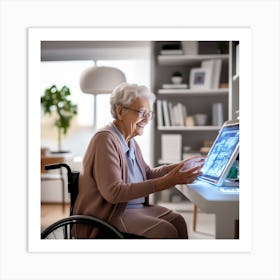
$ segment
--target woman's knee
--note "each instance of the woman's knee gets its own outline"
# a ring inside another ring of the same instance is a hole
[[[180,239],[181,238],[188,238],[188,234],[186,221],[185,220],[183,216],[177,213],[176,214],[175,218],[171,221],[170,221],[176,229],[178,233]]]
[[[166,221],[163,220],[152,228],[151,228],[144,233],[145,236],[149,238],[153,238],[157,239],[158,238],[164,239],[171,238],[169,239],[179,238],[179,234],[175,227],[170,223]]]

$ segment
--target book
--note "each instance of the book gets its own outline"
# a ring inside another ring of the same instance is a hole
[[[168,106],[169,113],[170,119],[170,124],[171,126],[175,126],[176,124],[176,116],[174,110],[174,106],[171,102],[167,102]]]
[[[182,103],[178,102],[180,103],[177,103],[174,107],[176,119],[176,125],[179,126],[185,126],[186,114],[187,110],[186,112],[186,105],[185,107]]]
[[[187,89],[188,85],[186,84],[163,84],[162,87],[164,89]]]
[[[178,88],[180,89],[176,88],[178,89],[159,89],[158,92],[160,94],[170,94],[171,92],[174,93],[183,94],[187,93],[186,89],[182,89]]]
[[[212,88],[216,88],[215,89],[219,88],[220,77],[221,75],[222,60],[220,59],[215,59],[214,62],[214,69],[212,77]]]
[[[173,106],[173,110],[174,122],[173,121],[174,125],[175,126],[180,126],[180,115],[178,103]]]
[[[182,135],[180,134],[162,134],[161,137],[161,162],[170,163],[174,163],[180,161],[182,157]]]
[[[187,113],[187,107],[183,105],[182,106],[182,126],[185,126],[186,125]]]
[[[209,59],[211,60],[206,60],[202,61],[201,66],[203,68],[209,69],[211,84],[210,82],[210,87],[215,89],[219,88],[220,77],[221,73],[222,60],[220,59]]]
[[[181,55],[183,54],[183,50],[179,49],[177,50],[161,50],[160,53],[162,55]]]
[[[157,122],[158,126],[162,126],[164,125],[163,120],[162,106],[162,102],[161,100],[157,100],[156,104],[157,110]]]
[[[223,104],[221,103],[214,103],[212,106],[212,125],[217,126],[222,126],[224,122],[223,113]]]
[[[166,100],[162,100],[163,116],[164,122],[164,126],[169,126],[171,125],[169,112],[168,103]]]

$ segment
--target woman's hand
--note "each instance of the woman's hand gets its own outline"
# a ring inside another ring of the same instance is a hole
[[[203,173],[200,171],[202,164],[201,166],[201,161],[199,160],[197,165],[195,166],[194,162],[192,162],[193,166],[190,168],[186,169],[185,165],[185,161],[182,161],[176,164],[172,165],[173,168],[164,176],[158,179],[158,181],[155,187],[157,192],[174,186],[177,184],[187,184],[192,183],[196,178]]]
[[[199,175],[201,175],[201,170],[200,172],[201,166],[201,165],[194,166],[196,165],[194,165],[189,168],[186,168],[185,165],[185,161],[178,163],[177,166],[166,175],[165,176],[169,177],[170,181],[174,181],[173,185],[180,184],[187,184],[191,183],[195,180],[196,180]]]
[[[202,169],[203,163],[204,165],[205,158],[206,157],[202,156],[198,155],[200,156],[195,156],[190,158],[183,161],[184,163],[184,165],[183,170],[187,170],[197,166],[200,166]]]

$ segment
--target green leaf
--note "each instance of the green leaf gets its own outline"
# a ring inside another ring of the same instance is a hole
[[[71,95],[70,87],[64,86],[59,90],[56,85],[52,85],[51,87],[46,89],[43,96],[41,98],[41,104],[44,114],[51,114],[53,111],[56,115],[56,118],[53,124],[58,128],[59,134],[62,132],[66,135],[71,125],[72,118],[78,113],[78,106],[72,102],[69,98]]]

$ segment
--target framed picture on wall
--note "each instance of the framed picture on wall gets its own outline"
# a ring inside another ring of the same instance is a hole
[[[190,88],[193,89],[210,89],[211,87],[211,73],[210,69],[204,68],[192,68],[190,71]]]

